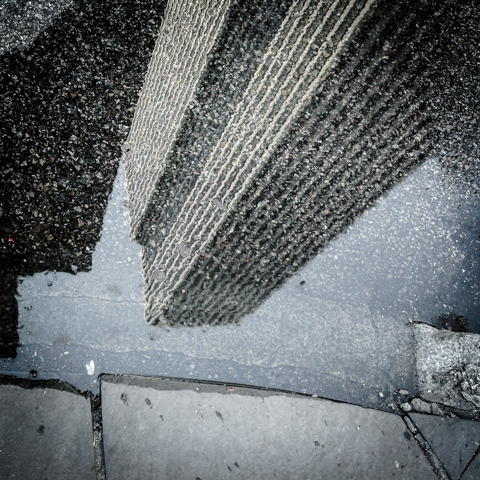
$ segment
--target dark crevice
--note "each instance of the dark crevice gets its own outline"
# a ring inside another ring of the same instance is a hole
[[[356,404],[344,401],[340,401],[318,395],[290,390],[273,388],[253,385],[214,381],[172,377],[168,376],[150,376],[119,374],[110,374],[104,373],[98,378],[103,382],[163,390],[158,384],[161,380],[170,387],[166,389],[179,389],[179,385],[185,385],[188,390],[187,384],[202,387],[208,390],[212,388],[216,393],[223,393],[217,389],[222,386],[224,394],[232,387],[236,394],[251,395],[286,394],[323,400],[327,400],[333,403],[350,405],[355,406]]]
[[[477,455],[480,455],[480,446],[479,446],[470,460],[466,465],[464,469],[459,477],[460,480],[468,469],[469,467],[472,463]]]
[[[103,433],[102,415],[101,392],[97,395],[90,394],[92,413],[93,439],[95,470],[96,480],[106,480],[104,452]]]
[[[413,421],[409,416],[404,416],[403,419],[405,423],[408,430],[424,453],[432,468],[439,479],[444,480],[452,480],[439,459],[428,443],[423,436],[418,428]]]
[[[0,374],[0,385],[14,385],[26,389],[50,389],[62,391],[82,396],[89,399],[90,391],[80,391],[72,385],[67,382],[55,379],[41,380],[37,380],[21,378]]]

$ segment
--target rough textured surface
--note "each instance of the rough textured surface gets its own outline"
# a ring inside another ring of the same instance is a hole
[[[142,243],[147,306],[147,322],[190,325],[237,323],[354,221],[382,194],[424,161],[435,146],[442,152],[445,106],[441,99],[447,85],[452,88],[450,63],[457,68],[455,51],[464,48],[451,40],[453,33],[469,31],[448,9],[445,1],[434,5],[400,0],[387,9],[384,2],[346,1],[279,3],[266,34],[273,36],[267,44],[255,43],[256,19],[244,31],[238,27],[240,5],[233,1],[225,22],[224,34],[211,53],[207,68],[188,109],[176,104],[176,120],[184,108],[182,128],[177,129],[175,142],[161,120],[170,116],[169,103],[151,104],[156,116],[138,114],[138,122],[157,135],[161,144],[171,145],[171,152],[163,151],[158,172],[151,176],[145,164],[153,161],[156,146],[139,145],[128,158],[129,185],[145,185],[144,176],[151,183],[148,195],[136,199],[137,190],[131,188],[133,235]],[[169,76],[170,87],[160,83],[144,91],[145,96],[161,97],[163,91],[180,89],[188,93],[190,69],[197,73],[197,66],[188,56],[176,58],[187,71],[185,77]],[[152,62],[150,76],[164,75],[170,60]],[[466,87],[467,103],[465,115],[475,115],[469,109],[476,95]],[[475,78],[478,68],[468,61],[464,77]],[[178,38],[196,47],[194,37],[177,32]],[[436,19],[447,9],[446,20],[439,31]],[[262,1],[250,2],[261,13]],[[149,204],[141,209],[135,208],[139,201]],[[185,23],[195,18],[185,12]],[[216,94],[205,94],[207,84]]]
[[[463,410],[478,414],[480,406],[480,335],[471,333],[463,333],[437,329],[428,325],[418,324],[414,326],[415,338],[415,348],[417,379],[417,386],[422,397],[427,400],[440,403]]]
[[[48,388],[25,388],[15,385],[0,385],[0,476],[1,480],[14,479],[30,480],[49,479],[76,479],[80,480],[95,479],[91,406],[89,399],[71,392]]]
[[[480,445],[480,423],[471,421],[413,413],[409,415],[439,459],[446,470],[453,480],[458,479],[474,455]]]
[[[34,41],[36,37],[51,24],[55,17],[59,15],[74,0],[37,0],[33,1],[21,0],[2,0],[0,7],[0,55],[8,51],[15,49],[25,49]]]
[[[138,246],[127,243],[125,230],[127,207],[120,196],[112,197],[113,219],[108,213],[101,243],[96,244],[108,195],[140,85],[161,23],[162,4],[154,0],[80,0],[26,50],[2,56],[5,94],[1,97],[2,121],[2,205],[1,266],[9,271],[2,276],[1,303],[16,321],[18,298],[20,347],[17,361],[1,360],[1,368],[27,377],[32,369],[40,377],[62,376],[94,390],[99,371],[159,374],[286,388],[387,409],[414,396],[411,321],[435,321],[447,328],[480,329],[478,258],[480,201],[473,174],[478,128],[478,1],[430,2],[409,1],[375,2],[376,8],[345,45],[322,85],[289,128],[287,135],[267,160],[269,144],[253,134],[283,128],[282,97],[300,94],[294,87],[311,85],[303,65],[291,61],[297,58],[317,67],[317,47],[329,59],[364,2],[331,1],[233,0],[190,100],[178,125],[162,176],[147,208],[141,239],[145,258],[154,258],[170,229],[181,235],[191,235],[182,225],[203,229],[210,219],[216,225],[208,233],[216,237],[199,263],[186,266],[187,281],[175,288],[163,329],[144,326]],[[255,179],[236,208],[210,195],[213,205],[184,204],[193,190],[219,173],[205,169],[206,161],[229,171],[222,188],[235,177],[232,193]],[[259,146],[264,169],[239,181],[232,167],[237,159],[248,168],[256,166],[250,146]],[[475,366],[457,372],[466,395],[475,395]],[[435,142],[438,134],[440,151],[412,172],[410,168],[423,161],[420,150]],[[290,29],[291,12],[306,8],[296,21],[307,29],[304,43],[294,43],[302,30]],[[284,44],[284,59],[269,47],[282,38],[284,20],[293,42]],[[154,281],[184,273],[164,268],[160,260]],[[231,125],[245,105],[255,122]],[[240,131],[241,137],[221,146],[221,136]],[[174,244],[169,253],[189,256],[187,247]],[[169,328],[179,323],[202,324],[199,328]],[[209,212],[228,217],[221,228]],[[239,326],[226,324],[250,310]],[[178,218],[178,212],[192,210],[193,218]],[[255,106],[245,95],[250,92],[259,100]],[[175,60],[162,65],[174,71]],[[222,154],[233,160],[221,165]],[[21,282],[15,299],[16,275]],[[210,318],[220,329],[205,325]],[[15,337],[6,346],[14,351]],[[289,88],[274,92],[279,83]],[[381,194],[395,184],[387,197]],[[427,128],[432,138],[422,136]]]
[[[174,141],[185,111],[191,100],[207,60],[207,55],[222,27],[224,15],[229,5],[229,0],[206,0],[201,2],[180,1],[169,2],[150,63],[127,143],[124,149],[128,154],[127,172],[129,181],[129,200],[132,206],[132,231],[135,236],[158,178],[163,174],[168,153]]]
[[[18,337],[16,332],[18,311],[15,299],[17,275],[28,275],[48,269],[73,273],[88,270],[91,265],[91,256],[100,233],[103,216],[121,155],[121,145],[125,142],[139,92],[166,3],[153,0],[97,1],[77,0],[70,6],[22,52],[16,50],[0,55],[0,231],[0,356],[14,357]],[[17,3],[36,10],[34,1]]]
[[[323,400],[269,392],[209,385],[192,384],[154,379],[139,379],[102,377],[103,418],[106,472],[111,478],[152,479],[263,478],[305,479],[319,477],[333,479],[353,478],[423,480],[437,478],[417,444],[410,435],[399,416]]]

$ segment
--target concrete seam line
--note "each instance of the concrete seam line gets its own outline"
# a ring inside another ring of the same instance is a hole
[[[480,454],[480,446],[479,446],[470,460],[462,471],[460,477],[459,475],[459,480],[461,480],[463,476],[469,467],[471,463],[472,463],[476,456]]]
[[[90,394],[91,410],[92,416],[93,444],[94,458],[95,476],[96,480],[106,480],[104,451],[103,438],[103,431],[101,397],[101,392],[97,395]]]
[[[403,419],[408,429],[419,446],[423,451],[428,460],[437,476],[442,480],[452,480],[439,459],[426,440],[423,436],[418,428],[413,421],[409,416],[404,416]]]

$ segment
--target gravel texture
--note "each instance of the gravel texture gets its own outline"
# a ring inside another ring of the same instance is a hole
[[[416,360],[417,384],[421,397],[426,400],[459,410],[458,415],[470,416],[480,419],[480,335],[476,334],[442,330],[426,325],[419,324],[414,326],[416,344],[415,348]]]
[[[103,216],[121,155],[121,145],[125,142],[135,106],[161,21],[165,3],[152,0],[103,1],[79,0],[74,3],[25,50],[6,53],[0,57],[0,87],[2,91],[0,102],[0,213],[1,217],[0,263],[7,273],[2,273],[2,317],[0,334],[1,342],[11,355],[17,337],[12,326],[16,324],[15,290],[16,276],[52,269],[74,272],[90,269],[91,254],[99,238]]]
[[[36,0],[32,1],[24,0],[2,0],[0,7],[0,55],[6,52],[16,49],[22,50],[30,46],[38,35],[47,28],[62,11],[68,6],[72,4],[72,0]]]

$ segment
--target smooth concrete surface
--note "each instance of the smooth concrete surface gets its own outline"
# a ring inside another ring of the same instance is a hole
[[[444,417],[440,417],[413,413],[410,416],[441,462],[452,479],[458,479],[469,463],[480,445],[480,423],[472,421]]]
[[[461,480],[478,480],[480,477],[480,455],[476,455],[473,459],[468,467],[465,471],[461,478]]]
[[[102,409],[106,474],[109,479],[221,479],[225,478],[298,479],[320,478],[325,479],[379,479],[392,478],[409,480],[437,478],[423,453],[399,416],[355,406],[310,397],[242,388],[137,377],[123,377],[103,376],[102,381]]]
[[[0,479],[43,480],[75,480],[95,480],[91,405],[89,400],[78,394],[51,388],[26,388],[16,385],[0,385]]]
[[[442,272],[454,272],[448,265],[451,258],[466,255],[467,231],[458,229],[456,212],[464,212],[463,222],[468,225],[467,205],[461,203],[454,190],[442,187],[442,172],[436,160],[431,159],[369,211],[343,235],[287,282],[239,325],[203,328],[163,328],[148,326],[143,318],[143,304],[140,246],[128,239],[128,208],[126,204],[125,172],[121,165],[107,210],[101,239],[93,253],[93,269],[89,272],[46,272],[23,278],[18,287],[20,347],[15,362],[0,360],[0,369],[15,375],[27,375],[33,361],[40,378],[60,378],[74,383],[77,388],[96,391],[96,375],[88,375],[85,365],[94,359],[95,372],[123,373],[223,381],[310,393],[337,400],[389,409],[408,398],[398,399],[395,392],[402,389],[414,396],[414,329],[408,320],[431,319],[445,290],[453,290],[453,284],[466,285],[461,276],[438,276]],[[399,284],[392,272],[399,272],[410,250],[417,253],[408,269],[415,279],[405,277]],[[414,295],[425,299],[428,291],[437,291],[435,298],[424,302],[427,307],[413,315],[409,306]],[[425,352],[425,371],[420,365],[421,381],[431,371],[427,345]],[[464,239],[453,246],[447,238],[452,229]],[[408,202],[423,206],[411,211]],[[423,192],[428,192],[429,197],[422,200]]]

